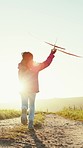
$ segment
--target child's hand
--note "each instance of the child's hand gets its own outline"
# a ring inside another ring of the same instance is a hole
[[[57,50],[58,49],[53,48],[51,51],[52,54],[55,54]]]

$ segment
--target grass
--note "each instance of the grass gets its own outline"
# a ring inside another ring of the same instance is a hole
[[[74,106],[73,108],[69,107],[70,108],[65,108],[62,110],[54,113],[57,114],[64,117],[76,120],[83,121],[83,108],[79,107],[81,108],[78,108]],[[21,115],[21,111],[17,110],[10,110],[4,109],[6,110],[0,110],[0,120],[14,118],[22,116]],[[51,112],[36,112],[35,114],[34,125],[37,126],[41,126],[41,122],[42,124],[45,118],[45,114],[55,114]]]
[[[45,119],[45,113],[43,112],[37,112],[35,115],[34,122],[34,126],[37,127],[41,127],[41,126]]]
[[[17,110],[0,110],[0,120],[9,119],[19,117],[21,116],[21,111]],[[46,112],[36,112],[35,114],[34,125],[38,126],[36,125],[40,126],[39,125],[41,126],[41,123],[43,123],[45,116],[44,117],[45,113]]]
[[[6,110],[0,110],[0,120],[8,119],[18,117],[21,115],[21,111],[15,110],[8,110],[4,109]]]
[[[57,114],[66,118],[67,118],[75,120],[82,121],[83,123],[83,108],[76,108],[74,105],[74,108],[68,107],[70,108],[65,108],[61,111],[57,112]]]

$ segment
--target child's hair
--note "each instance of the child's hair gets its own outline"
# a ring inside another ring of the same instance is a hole
[[[27,59],[28,60],[32,60],[33,58],[33,54],[29,52],[23,52],[22,54],[22,58],[26,60]]]

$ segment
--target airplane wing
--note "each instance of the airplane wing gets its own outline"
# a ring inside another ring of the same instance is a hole
[[[55,47],[58,51],[62,52],[69,55],[81,58],[83,58],[83,57],[69,52],[63,51],[64,50],[65,50],[65,48],[58,46],[55,45],[45,41],[45,43]],[[62,49],[63,49],[63,50],[59,50]]]

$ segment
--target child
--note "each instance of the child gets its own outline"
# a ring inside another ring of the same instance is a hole
[[[28,124],[28,128],[30,129],[34,129],[33,123],[34,119],[35,107],[35,101],[36,93],[40,92],[39,91],[38,76],[38,74],[39,72],[44,69],[50,65],[54,57],[54,55],[56,51],[56,49],[52,49],[50,54],[46,60],[44,62],[37,64],[33,61],[33,54],[29,52],[26,52],[22,53],[22,59],[20,63],[18,65],[18,70],[19,68],[18,72],[19,80],[22,86],[22,89],[20,93],[21,94],[22,104],[22,108],[21,123],[25,125],[26,123],[27,125],[27,117],[28,101],[29,103],[29,109]]]

